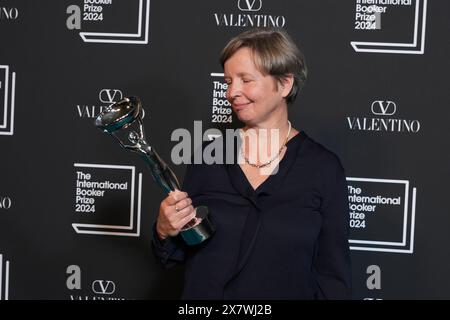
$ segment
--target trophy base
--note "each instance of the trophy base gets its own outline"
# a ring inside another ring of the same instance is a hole
[[[208,218],[209,211],[206,206],[200,206],[196,208],[197,214],[196,218],[196,223],[192,226],[190,226],[190,222],[187,226],[187,228],[183,228],[180,233],[186,244],[191,245],[196,245],[201,243],[211,237],[215,230],[212,224]]]

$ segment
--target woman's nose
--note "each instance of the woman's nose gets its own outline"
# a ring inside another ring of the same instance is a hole
[[[234,99],[235,97],[240,95],[241,92],[239,86],[234,83],[230,83],[228,86],[227,91],[227,99],[230,100]]]

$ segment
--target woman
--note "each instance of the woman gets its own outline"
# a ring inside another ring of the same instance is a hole
[[[245,125],[242,131],[244,142],[239,158],[244,160],[233,164],[193,165],[188,167],[183,188],[187,192],[175,191],[162,201],[155,229],[153,244],[154,251],[160,262],[166,266],[181,262],[186,263],[183,299],[347,299],[351,297],[351,273],[348,241],[349,221],[346,181],[344,171],[337,156],[309,138],[305,132],[294,129],[288,119],[288,105],[293,102],[306,78],[306,67],[302,55],[285,31],[270,29],[254,29],[243,33],[232,39],[222,51],[221,58],[227,88],[227,98],[237,116]],[[208,205],[216,231],[212,237],[198,246],[186,247],[178,235],[181,228],[195,216],[194,206]],[[249,143],[249,136],[256,136],[258,143]],[[265,156],[268,150],[274,150],[269,158]],[[267,135],[267,131],[276,131],[277,135]]]

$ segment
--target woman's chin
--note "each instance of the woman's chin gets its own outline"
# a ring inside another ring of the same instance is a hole
[[[241,122],[248,123],[252,123],[254,120],[255,119],[253,115],[252,115],[247,112],[243,111],[235,113],[237,117]]]
[[[252,125],[254,124],[252,120],[254,120],[250,117],[238,117],[239,120],[243,123],[247,125]]]

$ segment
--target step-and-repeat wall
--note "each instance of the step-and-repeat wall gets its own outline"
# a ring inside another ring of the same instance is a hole
[[[133,95],[141,98],[146,113],[143,120],[148,141],[182,180],[186,165],[172,163],[172,151],[179,142],[171,135],[176,129],[184,129],[192,135],[192,146],[207,138],[206,129],[239,126],[225,97],[226,86],[218,59],[221,49],[232,36],[251,27],[278,27],[286,29],[304,52],[309,70],[306,85],[289,111],[292,124],[337,153],[345,167],[349,188],[350,241],[353,270],[354,299],[449,299],[449,271],[450,216],[447,201],[450,155],[448,139],[450,48],[449,1],[428,0],[210,0],[206,1],[110,0],[0,0],[0,299],[177,299],[181,293],[184,266],[166,270],[159,268],[151,251],[152,228],[164,193],[154,182],[146,165],[138,156],[122,149],[114,139],[96,128],[93,121],[102,110],[123,97]]]

